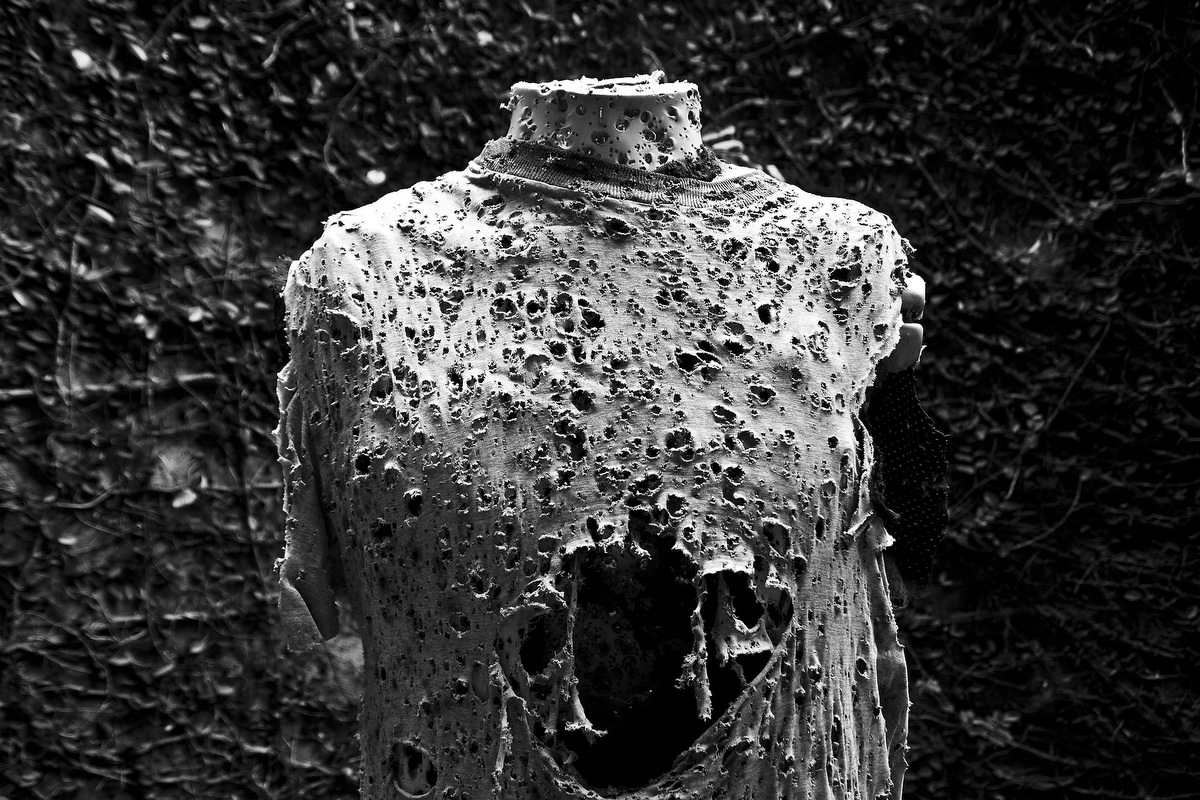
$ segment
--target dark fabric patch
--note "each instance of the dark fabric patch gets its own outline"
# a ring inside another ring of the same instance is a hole
[[[872,394],[866,409],[864,421],[875,443],[876,459],[874,479],[877,495],[875,504],[895,542],[889,549],[900,569],[901,575],[911,588],[920,589],[927,585],[931,577],[933,559],[948,523],[947,504],[947,487],[946,435],[938,431],[922,407],[916,393],[915,368],[888,374]]]

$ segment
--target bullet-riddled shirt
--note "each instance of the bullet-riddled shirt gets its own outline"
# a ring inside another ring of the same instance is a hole
[[[909,696],[881,555],[891,541],[870,496],[874,444],[861,416],[878,364],[898,342],[907,247],[887,217],[857,202],[815,196],[763,174],[726,165],[712,182],[656,175],[530,144],[498,139],[467,167],[331,218],[321,239],[292,266],[285,291],[291,359],[280,377],[280,451],[286,477],[287,547],[280,565],[281,609],[290,647],[303,648],[338,632],[333,587],[343,582],[364,629],[365,687],[361,721],[362,797],[649,797],[856,798],[899,797]]]

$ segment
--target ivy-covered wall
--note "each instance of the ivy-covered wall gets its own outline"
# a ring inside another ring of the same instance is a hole
[[[915,265],[931,283],[922,377],[928,408],[952,437],[952,523],[933,587],[901,614],[915,698],[908,795],[914,798],[1173,798],[1195,792],[1200,742],[1194,645],[1200,607],[1196,466],[1200,456],[1200,305],[1200,127],[1200,11],[1191,0],[1096,0],[1090,3],[820,0],[646,2],[541,0],[6,0],[0,8],[0,797],[17,798],[352,797],[356,786],[354,634],[349,629],[326,655],[285,656],[276,640],[272,564],[280,552],[280,480],[271,433],[277,418],[273,379],[281,363],[272,272],[308,247],[328,215],[463,165],[506,126],[500,106],[514,80],[633,74],[658,68],[702,87],[709,141],[733,159],[750,158],[814,193],[852,197],[886,212],[919,250]]]

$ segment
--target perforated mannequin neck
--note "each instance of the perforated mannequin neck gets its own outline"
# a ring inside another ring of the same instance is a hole
[[[507,108],[512,112],[507,138],[550,145],[573,153],[651,171],[659,171],[673,164],[688,164],[703,158],[700,122],[700,99],[697,87],[689,82],[663,82],[663,72],[657,71],[649,75],[607,79],[582,78],[538,83],[521,82],[513,85]]]

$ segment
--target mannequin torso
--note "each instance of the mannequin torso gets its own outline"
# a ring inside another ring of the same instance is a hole
[[[407,795],[596,798],[596,791],[644,800],[664,795],[829,798],[901,796],[909,692],[882,556],[890,536],[872,506],[874,452],[859,415],[877,366],[901,337],[907,245],[885,216],[855,202],[810,195],[756,170],[718,162],[700,138],[698,94],[690,84],[664,84],[658,75],[515,85],[509,136],[489,143],[472,165],[331,218],[321,239],[291,267],[286,293],[292,357],[280,378],[279,448],[286,475],[287,548],[279,566],[282,616],[290,647],[305,648],[337,634],[336,583],[341,578],[363,624],[365,691],[360,727],[364,799]]]

